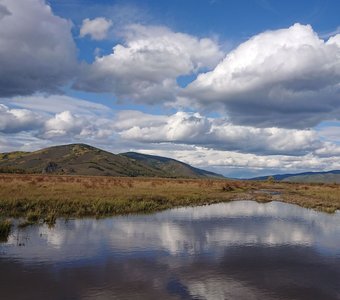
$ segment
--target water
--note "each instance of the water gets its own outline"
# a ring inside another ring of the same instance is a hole
[[[35,226],[13,231],[7,244],[0,244],[0,299],[196,299],[340,299],[340,213],[330,215],[278,202],[264,204],[248,201],[242,201],[201,207],[175,209],[151,215],[117,217],[99,220],[89,219],[65,221],[60,219],[53,229],[46,226]]]

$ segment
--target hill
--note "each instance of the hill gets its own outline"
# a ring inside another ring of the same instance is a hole
[[[71,144],[51,147],[33,152],[13,152],[0,154],[0,172],[5,173],[26,173],[30,174],[39,173],[44,173],[74,175],[83,175],[96,176],[100,175],[109,176],[123,176],[134,177],[138,176],[153,177],[193,178],[222,177],[220,175],[194,168],[189,165],[167,158],[159,157],[160,165],[149,164],[147,160],[140,160],[136,158],[139,153],[135,153],[136,157],[130,157],[126,154],[115,154],[84,144]],[[163,160],[164,166],[161,165]]]
[[[340,183],[340,173],[338,170],[334,170],[339,173],[332,173],[328,172],[315,174],[303,175],[291,176],[283,180],[283,181],[288,182],[309,183]]]
[[[165,157],[150,155],[143,154],[134,152],[128,152],[120,154],[133,160],[144,164],[165,174],[166,174],[166,177],[173,177],[177,174],[182,174],[183,177],[199,177],[206,178],[204,177],[219,178],[223,178],[223,176],[215,173],[193,167],[187,164],[177,160]]]
[[[334,183],[332,182],[340,183],[340,170],[330,170],[332,171],[318,172],[307,172],[292,174],[282,174],[270,175],[277,181],[291,182],[312,183]],[[263,176],[259,177],[252,178],[249,180],[267,180],[269,176]]]

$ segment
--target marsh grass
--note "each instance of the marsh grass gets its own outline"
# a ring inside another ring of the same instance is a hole
[[[283,195],[283,201],[299,205],[303,207],[310,208],[317,210],[323,211],[329,213],[333,213],[337,210],[340,210],[340,184],[292,184],[294,188],[290,192]]]
[[[235,200],[255,200],[259,202],[265,202],[276,200],[297,204],[306,207],[331,212],[340,209],[340,185],[315,185],[269,182],[263,182],[228,180],[176,179],[140,178],[95,177],[78,176],[22,175],[0,174],[0,216],[4,217],[25,218],[24,226],[39,222],[43,222],[53,225],[57,217],[71,218],[91,216],[100,218],[101,217],[126,214],[149,213],[174,207],[202,205]],[[280,193],[271,195],[268,190]]]
[[[0,241],[3,242],[7,242],[8,237],[10,233],[11,227],[12,225],[10,221],[6,220],[0,220]]]

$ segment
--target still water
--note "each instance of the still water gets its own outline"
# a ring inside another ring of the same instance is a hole
[[[0,244],[0,299],[196,299],[340,299],[340,212],[330,215],[278,202],[264,204],[248,201],[241,201],[200,207],[174,209],[151,215],[116,217],[98,220],[93,219],[59,220],[54,228],[35,226],[19,230],[15,229],[6,244]]]

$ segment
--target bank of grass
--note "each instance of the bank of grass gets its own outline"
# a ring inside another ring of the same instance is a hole
[[[340,185],[315,185],[267,182],[200,179],[176,179],[95,177],[77,176],[20,175],[0,174],[0,217],[7,218],[24,218],[23,226],[41,222],[53,224],[58,217],[70,218],[91,216],[100,217],[136,213],[149,213],[175,207],[201,205],[238,200],[255,200],[259,202],[265,202],[276,200],[297,204],[309,208],[332,212],[340,208]]]
[[[295,183],[287,186],[291,186],[282,196],[282,201],[298,205],[304,207],[326,212],[330,213],[334,213],[336,210],[340,210],[340,184],[299,184]]]

